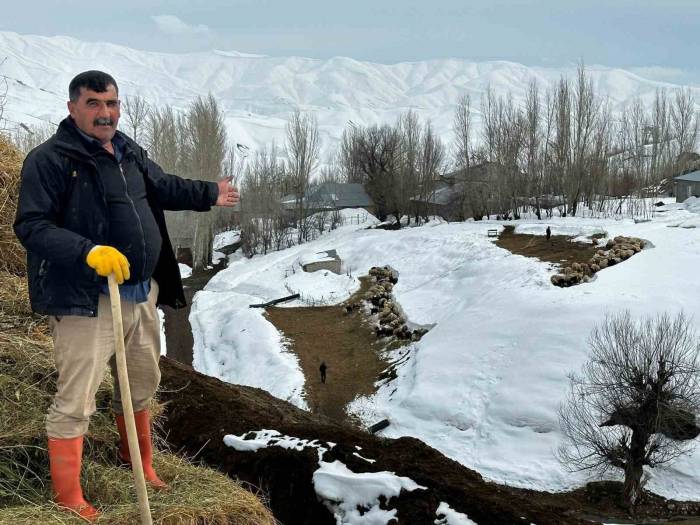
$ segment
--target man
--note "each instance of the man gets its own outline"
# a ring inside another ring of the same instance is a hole
[[[146,481],[156,489],[168,488],[153,471],[150,421],[148,405],[159,384],[160,332],[156,304],[183,307],[185,300],[177,264],[167,232],[163,210],[209,210],[213,205],[232,206],[240,199],[228,178],[218,183],[186,180],[163,172],[133,140],[117,130],[120,113],[117,82],[109,74],[91,70],[76,76],[69,85],[68,117],[61,122],[55,135],[28,154],[23,166],[15,232],[27,250],[29,291],[33,311],[48,315],[54,341],[55,360],[58,373],[57,390],[46,420],[51,477],[55,502],[91,521],[99,516],[95,508],[84,500],[79,481],[83,440],[90,417],[95,411],[95,395],[108,364],[116,377],[112,320],[105,276],[114,273],[120,286],[126,355],[138,437]],[[121,441],[118,453],[124,462],[130,461],[119,388],[116,380],[113,404]]]
[[[326,380],[326,376],[327,366],[323,360],[319,368],[320,370],[321,378],[321,382],[325,384]]]

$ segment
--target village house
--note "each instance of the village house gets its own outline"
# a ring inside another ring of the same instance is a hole
[[[477,217],[497,213],[496,184],[500,166],[496,163],[486,161],[472,166],[467,170],[458,170],[439,177],[434,183],[433,191],[426,196],[416,196],[410,200],[426,215],[437,215],[447,220],[463,220],[470,217]]]
[[[691,197],[700,197],[700,170],[697,170],[674,177],[674,191],[677,202],[682,202]]]
[[[303,206],[308,215],[322,211],[335,211],[350,208],[362,208],[374,215],[375,207],[373,202],[360,183],[336,183],[326,182],[311,188],[304,197]],[[284,197],[280,201],[284,209],[293,212],[298,206],[296,196],[292,194]]]

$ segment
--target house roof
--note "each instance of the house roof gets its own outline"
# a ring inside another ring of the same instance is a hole
[[[696,170],[679,176],[674,177],[674,180],[679,181],[696,182],[700,182],[700,170]]]
[[[361,184],[357,183],[324,183],[311,190],[311,192],[305,196],[305,201],[306,205],[312,208],[340,208],[363,207],[374,205],[372,201]],[[281,203],[286,207],[293,206],[296,201],[294,195],[287,195],[281,199]]]

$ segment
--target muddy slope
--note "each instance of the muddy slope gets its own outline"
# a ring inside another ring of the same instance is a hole
[[[334,442],[338,445],[324,457],[325,461],[340,460],[355,472],[388,471],[410,478],[429,489],[405,493],[391,501],[391,508],[398,509],[399,522],[413,525],[434,524],[436,507],[443,501],[481,525],[536,523],[542,525],[591,523],[572,516],[572,501],[539,501],[534,492],[518,490],[485,482],[479,474],[449,459],[417,439],[405,438],[394,440],[376,437],[365,432],[301,410],[258,389],[231,385],[203,375],[182,364],[163,357],[161,361],[163,392],[160,399],[166,403],[164,430],[173,447],[189,454],[197,454],[200,460],[261,488],[268,494],[273,512],[285,525],[333,525],[335,521],[330,513],[317,499],[312,482],[312,474],[318,467],[316,450],[310,449],[300,452],[274,448],[262,449],[256,452],[239,452],[225,445],[222,438],[227,434],[240,434],[261,429],[273,429],[290,436]],[[376,463],[370,464],[354,456],[355,446],[360,446],[364,457],[376,459]]]

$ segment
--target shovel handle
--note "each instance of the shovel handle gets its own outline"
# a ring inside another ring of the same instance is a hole
[[[112,314],[115,344],[115,353],[119,384],[120,388],[132,468],[135,480],[135,484],[141,519],[141,525],[152,525],[152,521],[146,485],[139,447],[129,383],[125,352],[120,292],[113,272],[108,277],[109,294]]]

